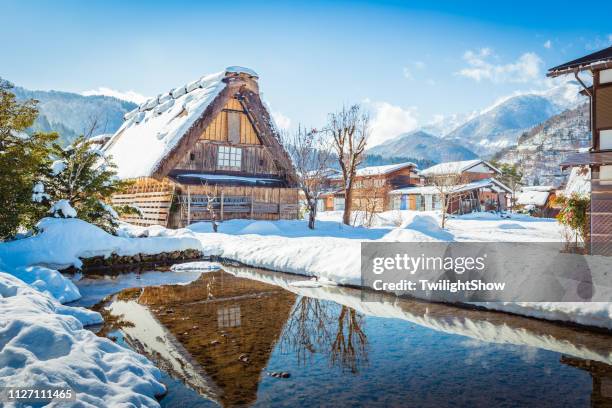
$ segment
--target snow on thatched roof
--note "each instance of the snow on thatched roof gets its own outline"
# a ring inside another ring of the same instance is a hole
[[[490,168],[497,173],[501,173],[500,171],[488,162],[480,159],[473,159],[475,160],[470,160],[449,162],[441,163],[428,168],[419,173],[424,176],[434,176],[449,175],[460,174],[470,169],[482,164]]]
[[[125,115],[125,121],[104,148],[106,154],[111,156],[118,169],[118,177],[124,178],[149,177],[156,171],[162,161],[177,145],[196,121],[200,118],[207,108],[227,85],[223,79],[230,74],[244,74],[257,79],[257,74],[248,68],[230,67],[225,70],[214,74],[208,75],[150,99]]]

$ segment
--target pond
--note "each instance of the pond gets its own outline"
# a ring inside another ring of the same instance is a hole
[[[249,406],[410,406],[429,407],[552,406],[556,407],[609,406],[612,401],[612,335],[517,316],[383,296],[375,300],[356,289],[305,282],[303,277],[248,268],[225,266],[224,270],[168,272],[154,271],[140,273],[88,276],[77,283],[84,296],[80,303],[87,306],[110,294],[93,308],[103,313],[106,324],[97,331],[147,356],[163,370],[169,393],[159,401],[164,407]]]

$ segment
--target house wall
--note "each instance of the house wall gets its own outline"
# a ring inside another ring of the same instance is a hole
[[[591,253],[612,256],[612,167],[595,165],[591,169],[591,188],[590,229]],[[607,150],[611,148],[612,114],[612,69],[603,71],[595,71],[593,77],[594,94],[592,100],[592,122],[593,144],[594,151]]]
[[[250,186],[194,185],[176,184],[175,195],[169,225],[173,227],[182,227],[194,222],[211,220],[215,218],[218,222],[233,219],[275,220],[284,219],[297,219],[299,210],[299,189],[293,188],[252,187]]]
[[[352,201],[352,210],[357,211],[365,211],[382,212],[393,208],[392,200],[388,193],[392,190],[403,187],[420,184],[420,178],[411,173],[412,168],[405,168],[394,172],[382,175],[356,177],[353,184]],[[332,179],[330,184],[335,188],[342,189],[342,179]]]
[[[192,148],[183,155],[172,171],[182,171],[187,170],[199,172],[231,174],[246,176],[278,176],[282,175],[269,149],[262,144],[243,107],[241,102],[235,98],[230,98],[223,109],[204,130]],[[221,147],[229,147],[240,150],[240,165],[228,167],[219,160]]]

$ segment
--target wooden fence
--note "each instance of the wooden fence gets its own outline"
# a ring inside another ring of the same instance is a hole
[[[116,206],[123,206],[127,205],[135,208],[139,214],[122,215],[121,220],[132,224],[141,226],[158,225],[167,226],[174,193],[174,186],[170,183],[166,181],[159,181],[152,179],[139,179],[123,193],[113,195],[112,200],[112,204]]]

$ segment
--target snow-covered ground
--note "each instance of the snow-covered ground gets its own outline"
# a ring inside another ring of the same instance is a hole
[[[77,219],[46,218],[39,223],[40,234],[32,237],[0,244],[0,387],[45,386],[50,387],[67,384],[78,392],[76,406],[141,406],[152,407],[159,406],[154,397],[166,391],[160,380],[161,374],[153,364],[137,353],[119,346],[108,339],[97,336],[82,326],[102,323],[101,314],[83,308],[62,305],[82,297],[74,283],[53,268],[81,267],[81,257],[118,255],[153,254],[200,247],[200,243],[191,233],[184,231],[176,237],[123,238],[111,236],[99,228]]]
[[[159,405],[154,397],[164,393],[166,387],[159,381],[161,373],[153,364],[139,354],[124,348],[83,328],[84,325],[101,323],[102,319],[99,313],[80,308],[65,306],[49,295],[34,289],[12,275],[0,272],[0,387],[49,387],[68,386],[76,392],[77,401],[66,403],[57,402],[48,406],[72,406],[87,407],[132,406],[153,407]]]
[[[81,267],[81,258],[97,256],[148,254],[190,249],[200,250],[206,255],[221,256],[252,266],[316,277],[320,282],[329,281],[341,284],[360,285],[360,242],[477,241],[501,242],[562,241],[561,229],[555,220],[516,215],[506,218],[487,213],[474,214],[451,218],[443,231],[439,226],[438,214],[432,212],[394,211],[376,215],[369,226],[346,226],[340,223],[341,213],[329,212],[320,214],[315,230],[308,230],[306,221],[264,221],[234,220],[221,223],[218,233],[214,233],[209,223],[192,224],[188,229],[170,230],[159,226],[146,228],[123,225],[117,237],[78,219],[46,218],[39,223],[39,233],[32,237],[0,244],[0,386],[21,384],[34,377],[41,385],[68,381],[83,392],[91,392],[90,403],[99,406],[101,396],[106,395],[105,402],[131,402],[138,406],[156,406],[154,395],[163,391],[157,369],[145,359],[83,329],[83,325],[100,322],[100,315],[85,309],[61,305],[79,298],[80,293],[73,283],[56,270],[70,266]],[[612,303],[489,303],[485,307],[552,320],[562,320],[612,329]],[[357,214],[356,219],[364,219],[363,214]]]

